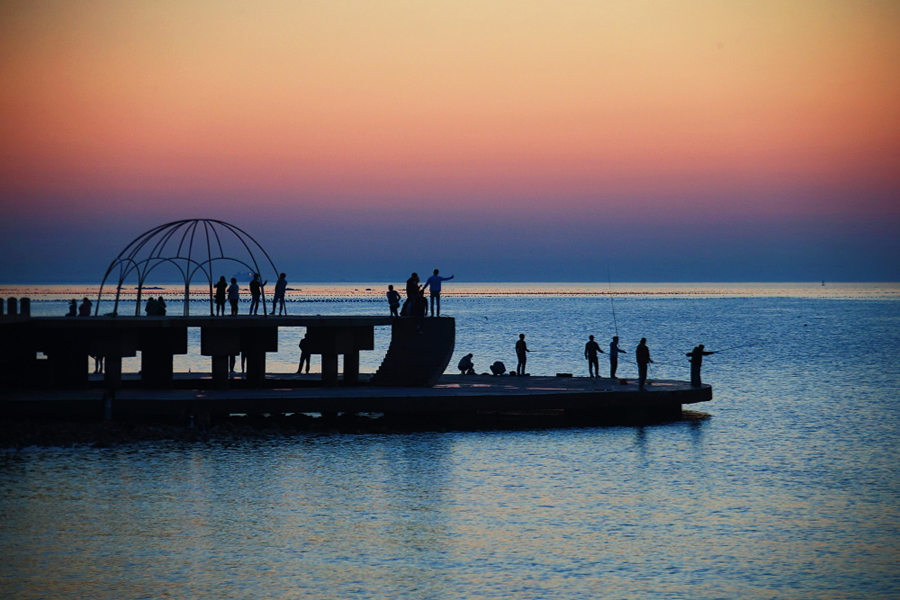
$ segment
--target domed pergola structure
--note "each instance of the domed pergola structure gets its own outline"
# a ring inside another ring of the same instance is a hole
[[[137,297],[135,307],[135,316],[141,315],[142,293],[151,275],[177,272],[184,283],[184,316],[190,316],[190,285],[199,281],[208,286],[210,314],[214,314],[213,292],[215,275],[212,269],[216,266],[238,266],[250,273],[259,273],[266,279],[264,272],[271,272],[273,281],[278,279],[278,272],[272,260],[259,243],[242,229],[223,221],[211,219],[187,219],[163,224],[144,233],[128,244],[109,266],[101,284],[95,309],[95,315],[99,314],[102,293],[107,281],[117,272],[116,296],[113,314],[117,314],[123,285],[136,279]]]

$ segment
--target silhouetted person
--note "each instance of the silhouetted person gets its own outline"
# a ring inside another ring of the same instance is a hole
[[[78,316],[78,307],[76,299],[72,299],[69,304],[68,312],[65,316]]]
[[[399,315],[398,311],[400,306],[401,297],[399,293],[395,290],[393,285],[389,285],[386,294],[387,300],[389,304],[390,316],[394,317],[398,317]]]
[[[517,361],[516,375],[525,375],[525,372],[527,360],[527,353],[531,351],[527,347],[524,334],[519,334],[519,340],[515,343],[515,347],[518,363]]]
[[[424,289],[420,288],[411,308],[412,310],[412,316],[419,321],[417,328],[421,326],[421,320],[426,317],[428,309],[428,303],[425,297]]]
[[[258,273],[255,273],[249,285],[251,296],[251,300],[249,312],[250,315],[257,315],[262,289],[267,283],[267,281],[260,283],[260,277]],[[266,311],[264,306],[264,315]]]
[[[80,306],[78,310],[78,316],[90,316],[91,313],[92,303],[87,297],[84,297]]]
[[[439,275],[439,269],[434,269],[432,276],[427,279],[423,289],[428,288],[430,289],[431,308],[431,316],[434,317],[435,315],[440,316],[440,299],[441,285],[442,281],[452,280],[454,275],[445,278]]]
[[[648,363],[654,363],[650,357],[649,349],[646,344],[646,338],[642,338],[636,349],[636,358],[638,369],[639,389],[643,391],[647,376]]]
[[[94,359],[94,374],[102,374],[104,369],[104,356],[95,355],[91,357]]]
[[[273,300],[273,305],[271,314],[275,314],[277,309],[279,315],[286,314],[285,297],[287,282],[285,273],[281,273],[275,285]]]
[[[418,296],[419,286],[419,278],[417,273],[413,272],[409,278],[406,283],[406,294],[408,299],[413,299]]]
[[[473,354],[469,353],[460,360],[458,364],[458,368],[462,374],[473,374],[475,373],[473,361],[472,362]]]
[[[618,345],[619,341],[619,336],[614,336],[610,344],[609,349],[610,373],[610,378],[616,378],[616,374],[618,361],[618,353],[626,353],[626,351],[619,349]]]
[[[589,366],[589,377],[599,377],[599,370],[598,353],[605,353],[595,341],[593,335],[589,335],[589,341],[585,344],[584,355],[586,360],[588,360]]]
[[[489,367],[493,375],[503,375],[506,371],[505,364],[501,361],[496,361]]]
[[[304,336],[300,341],[298,345],[301,352],[297,373],[301,373],[305,362],[306,368],[306,373],[309,374],[310,364],[309,342],[305,333]]]
[[[150,297],[147,301],[145,305],[145,312],[147,316],[158,316],[158,302],[155,297]]]
[[[408,313],[404,316],[412,316],[415,311],[415,304],[419,296],[419,278],[417,273],[413,272],[406,283],[406,294],[407,298],[401,311],[401,316],[404,312]]]
[[[159,316],[166,316],[166,303],[163,297],[159,296],[157,300],[156,314]]]
[[[240,290],[236,278],[233,277],[227,291],[228,299],[231,306],[231,316],[236,316],[238,313],[238,306]]]
[[[693,350],[685,355],[690,357],[691,367],[691,383],[692,387],[701,387],[701,377],[700,375],[703,357],[714,354],[714,352],[704,350],[704,345],[700,344],[692,349]]]
[[[225,316],[225,311],[226,296],[228,285],[224,276],[220,276],[220,278],[215,285],[215,295],[216,315]]]

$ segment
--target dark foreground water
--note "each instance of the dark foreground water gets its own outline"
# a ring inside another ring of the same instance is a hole
[[[711,349],[741,346],[707,358],[703,375],[714,387],[715,401],[698,406],[709,418],[651,426],[512,431],[381,434],[317,434],[233,443],[145,443],[104,448],[33,448],[0,452],[0,597],[7,598],[805,598],[896,598],[900,593],[900,368],[900,302],[893,293],[838,296],[747,294],[728,296],[638,295],[615,299],[593,296],[503,294],[446,298],[445,313],[458,317],[457,355],[473,352],[480,371],[495,359],[513,362],[512,344],[521,331],[533,349],[528,370],[534,373],[587,372],[580,351],[589,332],[605,343],[617,326],[626,350],[620,374],[634,376],[633,349],[639,337],[646,336],[656,361],[651,377],[688,378],[684,353],[701,341]],[[383,307],[312,302],[313,312],[377,312]],[[285,344],[285,369],[295,359]]]

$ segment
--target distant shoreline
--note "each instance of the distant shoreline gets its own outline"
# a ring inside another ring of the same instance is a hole
[[[570,283],[526,282],[514,283],[454,282],[445,286],[442,295],[446,297],[666,297],[728,298],[763,297],[830,298],[900,298],[900,282],[827,282],[823,287],[822,282],[766,283],[610,283],[606,282],[584,283]],[[290,302],[314,301],[318,298],[364,301],[383,300],[388,283],[315,283],[297,282],[287,288],[286,300]],[[34,302],[55,301],[86,296],[95,299],[99,291],[99,284],[2,284],[0,288],[0,298],[15,297],[30,297]],[[184,290],[183,284],[163,284],[154,282],[143,289],[162,296],[183,298]],[[190,302],[207,302],[210,296],[208,285],[192,285],[190,293]],[[136,289],[130,285],[121,292],[120,299],[136,299]],[[105,286],[103,292],[103,302],[115,298],[115,287]],[[271,298],[272,286],[266,286],[266,295]],[[243,286],[244,296],[249,291]],[[403,283],[393,282],[395,287]]]

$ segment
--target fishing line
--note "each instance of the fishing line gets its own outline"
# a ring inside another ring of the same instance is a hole
[[[607,265],[608,279],[608,284],[609,296],[614,322],[616,336],[618,337],[618,332],[616,315],[614,305],[612,293],[611,288],[611,281],[609,260]]]
[[[719,353],[735,349],[751,347],[758,346],[760,343],[753,343],[749,344],[745,344],[734,346],[728,347],[720,350],[708,351],[714,353]]]

